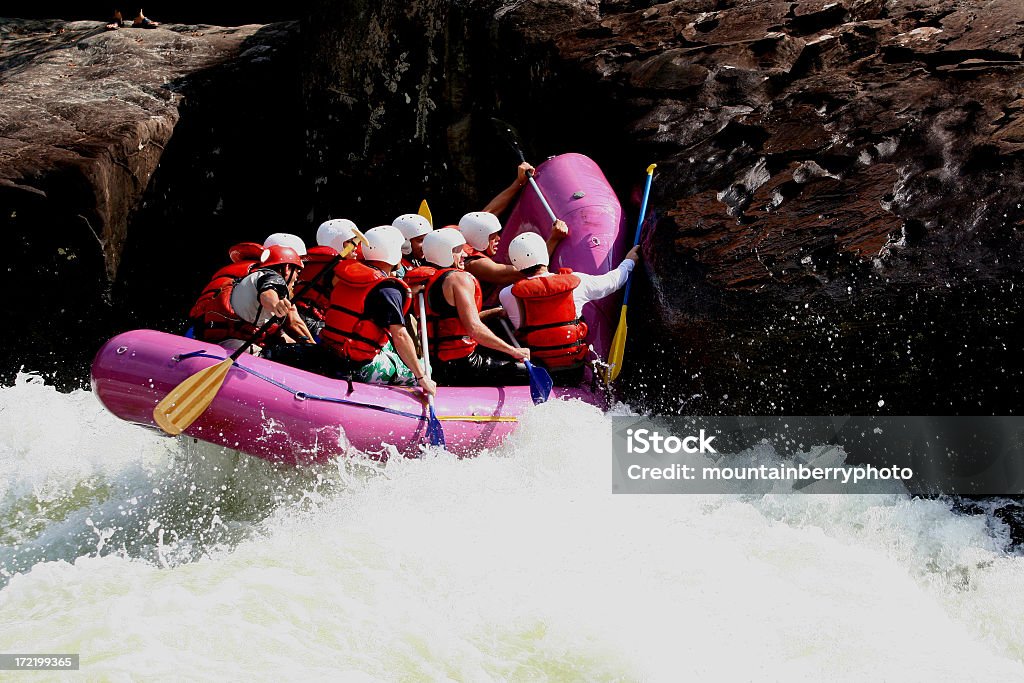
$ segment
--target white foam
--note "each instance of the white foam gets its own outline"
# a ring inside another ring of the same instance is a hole
[[[528,412],[508,444],[468,461],[445,454],[420,461],[391,461],[385,469],[341,465],[299,472],[203,449],[166,448],[167,440],[107,420],[84,392],[63,396],[46,387],[23,383],[0,391],[4,471],[12,491],[49,478],[72,486],[78,477],[97,477],[111,491],[105,503],[84,502],[75,512],[108,529],[118,505],[163,515],[155,528],[148,519],[114,536],[124,542],[134,533],[155,546],[159,529],[178,530],[161,553],[83,551],[38,560],[0,591],[0,612],[10,627],[0,630],[0,651],[81,652],[83,672],[103,678],[295,678],[371,680],[619,679],[812,680],[1014,680],[1024,677],[1021,622],[1024,560],[1006,554],[984,518],[955,515],[942,503],[898,496],[612,496],[609,418],[584,403],[551,402]],[[12,407],[29,423],[57,416],[70,425],[64,437],[46,437],[44,424],[28,425],[29,437],[12,446]],[[94,533],[73,514],[47,528],[54,534]],[[60,451],[63,438],[81,461],[65,470],[47,454]],[[206,532],[216,505],[230,533]],[[186,505],[195,496],[200,513]]]

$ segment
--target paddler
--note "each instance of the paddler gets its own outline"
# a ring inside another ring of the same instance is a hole
[[[457,227],[463,234],[468,245],[465,261],[465,270],[474,275],[481,283],[484,303],[493,303],[498,290],[521,279],[519,272],[509,264],[499,264],[494,260],[500,241],[500,232],[503,227],[498,217],[509,205],[527,181],[534,168],[524,161],[517,169],[517,178],[512,184],[493,198],[482,211],[467,213],[460,220]],[[555,220],[547,244],[549,255],[553,253],[558,244],[568,235],[568,227],[562,220]]]
[[[398,273],[398,277],[404,277],[405,273],[414,268],[424,265],[422,244],[425,237],[432,229],[430,221],[426,218],[418,214],[403,214],[395,219],[392,225],[400,230],[405,238],[402,248],[403,256]]]
[[[609,296],[624,286],[639,257],[639,247],[634,246],[617,268],[599,276],[574,272],[566,268],[556,273],[548,272],[549,256],[545,241],[540,235],[531,232],[518,235],[509,244],[508,252],[511,263],[524,278],[500,291],[499,300],[512,326],[517,330],[520,343],[531,348],[533,362],[548,369],[556,383],[563,385],[578,384],[582,379],[584,365],[590,348],[586,342],[587,326],[583,319],[583,308],[589,302]]]
[[[482,301],[480,283],[464,269],[465,237],[455,228],[444,228],[429,233],[422,242],[426,264],[407,273],[406,279],[412,286],[424,288],[432,371],[439,384],[456,386],[528,384],[529,375],[522,361],[530,359],[530,349],[513,347],[494,334],[481,319]],[[493,309],[491,315],[500,313],[500,309]]]
[[[333,286],[333,275],[322,271],[340,255],[342,259],[356,259],[358,245],[365,242],[365,238],[354,222],[347,219],[332,219],[322,223],[318,228],[316,235],[317,246],[310,248],[303,258],[305,267],[300,275],[297,289],[304,289],[302,295],[296,298],[295,304],[306,325],[317,339],[323,327]],[[303,286],[309,282],[308,288]]]
[[[425,392],[432,395],[436,392],[436,384],[422,373],[413,341],[404,325],[405,315],[410,306],[411,294],[408,284],[393,275],[402,258],[403,233],[389,224],[366,231],[361,260],[343,260],[334,269],[335,281],[320,340],[334,355],[337,369],[350,373],[359,381],[384,384],[417,385]]]
[[[289,300],[293,286],[303,266],[300,256],[292,247],[274,245],[261,251],[259,262],[252,264],[246,261],[240,261],[218,271],[202,293],[190,312],[196,339],[213,342],[229,349],[236,349],[250,339],[264,323],[274,316],[289,318],[295,308]],[[252,353],[258,353],[263,345],[277,341],[293,344],[294,340],[281,326],[273,326],[255,342]],[[293,331],[298,336],[308,332],[303,326]],[[292,324],[290,318],[285,325]]]

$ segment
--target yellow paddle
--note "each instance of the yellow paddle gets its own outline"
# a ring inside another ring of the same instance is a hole
[[[154,420],[163,431],[171,435],[178,435],[190,426],[209,406],[217,394],[234,362],[244,353],[273,325],[282,322],[283,318],[271,317],[254,335],[228,357],[219,363],[204,369],[192,375],[177,386],[155,406],[153,413]],[[333,270],[343,257],[339,255],[333,260],[312,280],[304,284],[295,294],[293,298],[300,298],[307,290]]]
[[[158,426],[167,434],[178,435],[190,426],[208,407],[218,392],[235,360],[243,353],[268,329],[274,324],[281,322],[282,318],[272,317],[259,330],[256,334],[227,358],[217,364],[204,369],[192,375],[177,386],[154,407],[153,416]]]
[[[419,207],[417,214],[427,219],[432,228],[433,226],[433,222],[431,213],[426,199],[423,199]]]
[[[605,373],[605,382],[610,383],[618,377],[621,371],[627,335],[627,307],[632,281],[631,276],[627,282],[620,314],[618,325],[614,334],[608,358],[608,367]],[[651,164],[647,169],[647,176],[638,223],[635,235],[633,246],[639,244],[651,186],[653,174],[656,164]]]

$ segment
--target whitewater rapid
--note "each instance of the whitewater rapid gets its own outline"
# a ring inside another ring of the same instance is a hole
[[[170,439],[116,420],[86,390],[63,394],[26,374],[14,385],[0,390],[0,653],[81,653],[81,675],[93,679],[535,680],[1022,680],[1024,670],[1024,556],[1006,553],[1006,529],[991,516],[954,514],[942,501],[910,499],[907,495],[773,495],[767,496],[611,495],[610,417],[583,403],[553,401],[529,411],[509,443],[463,462],[441,452],[423,460],[392,459],[385,467],[349,462],[295,470],[185,439]]]

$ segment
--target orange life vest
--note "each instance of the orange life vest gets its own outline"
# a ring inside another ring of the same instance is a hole
[[[435,287],[443,287],[444,278],[460,269],[452,267],[439,269],[431,266],[420,266],[408,272],[405,277],[411,286],[425,285],[424,298],[427,317],[427,332],[430,343],[429,348],[431,357],[443,361],[451,361],[469,356],[477,348],[477,343],[469,334],[463,325],[455,307],[450,305],[448,312],[439,312],[431,306],[431,295]],[[474,300],[478,313],[482,308],[482,295],[479,281],[474,276]],[[443,297],[443,292],[439,289],[436,296]],[[416,311],[418,317],[418,301]]]
[[[300,273],[296,287],[297,291],[307,283],[313,283],[305,289],[305,293],[294,302],[302,314],[320,320],[324,320],[330,303],[330,297],[333,286],[333,276],[327,274],[320,276],[323,271],[339,254],[336,250],[327,246],[317,246],[309,248],[307,254],[303,259],[305,266]]]
[[[518,330],[520,343],[530,348],[532,360],[550,369],[567,369],[579,367],[587,357],[588,347],[585,340],[588,330],[586,323],[576,315],[573,291],[580,283],[580,279],[568,269],[562,269],[555,275],[525,279],[513,284],[511,291],[520,304],[521,322]]]
[[[389,339],[388,331],[369,318],[365,313],[366,299],[370,292],[384,282],[399,283],[403,292],[403,315],[408,312],[412,296],[407,284],[400,279],[389,276],[379,269],[357,260],[343,260],[334,268],[334,275],[340,279],[330,295],[330,302],[325,319],[325,326],[321,332],[321,340],[339,356],[357,362],[367,362],[373,359],[383,348]]]
[[[249,274],[252,267],[256,265],[256,261],[241,261],[227,265],[217,271],[210,282],[203,290],[189,314],[197,340],[215,343],[219,343],[227,339],[248,339],[257,333],[258,327],[238,316],[231,305],[231,295],[238,282]],[[272,325],[267,331],[253,342],[261,346],[280,329],[280,325]]]

